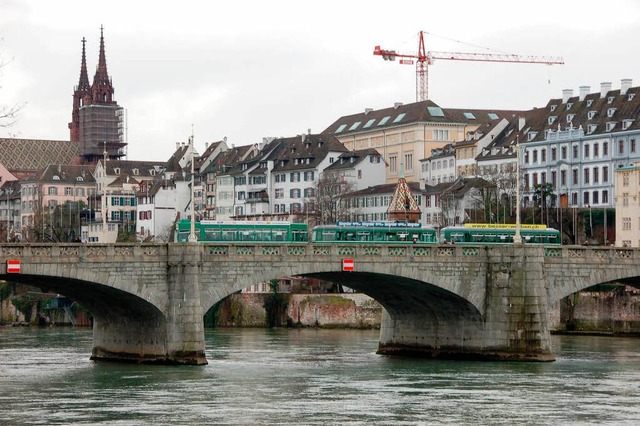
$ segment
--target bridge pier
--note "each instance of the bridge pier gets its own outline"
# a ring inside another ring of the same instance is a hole
[[[180,245],[174,244],[168,246],[168,266],[169,302],[167,320],[167,358],[169,362],[180,364],[200,365],[207,364],[205,354],[203,310],[201,302],[201,285],[203,248],[202,244],[191,244]]]
[[[112,294],[95,297],[96,301],[87,301],[87,297],[80,298],[88,305],[94,317],[94,333],[92,354],[91,359],[143,363],[198,365],[207,364],[204,349],[204,335],[203,312],[200,299],[202,256],[202,246],[194,244],[169,245],[166,263],[163,262],[163,273],[144,278],[166,296],[164,312],[140,298],[131,296],[124,298],[121,294],[111,291]],[[135,288],[142,283],[131,283]],[[106,305],[102,299],[110,300]]]
[[[482,313],[475,307],[462,301],[446,300],[441,297],[426,298],[420,301],[423,307],[409,312],[397,312],[392,309],[383,313],[378,354],[396,354],[447,359],[506,360],[521,361],[551,361],[555,359],[551,351],[550,336],[547,321],[547,294],[544,285],[544,247],[505,246],[497,248],[486,248],[484,263],[479,263],[472,273],[484,279],[484,305]]]

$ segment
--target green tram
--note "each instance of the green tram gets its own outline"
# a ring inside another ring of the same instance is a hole
[[[253,242],[308,243],[308,225],[301,223],[291,223],[287,221],[214,221],[204,220],[195,223],[195,234],[199,242],[238,242],[249,243]],[[189,237],[191,224],[190,220],[185,219],[178,222],[175,235],[175,242],[187,242]]]
[[[312,241],[318,243],[353,243],[408,244],[437,244],[437,233],[435,229],[430,227],[422,227],[420,223],[397,222],[385,221],[387,222],[338,222],[334,225],[322,225],[314,227],[312,231]]]
[[[512,244],[515,233],[515,225],[509,224],[466,224],[462,226],[446,227],[441,229],[441,240],[443,243],[464,244]],[[548,228],[544,225],[531,225],[523,224],[520,231],[522,242],[526,244],[536,244],[561,245],[561,239],[559,231],[552,228]]]

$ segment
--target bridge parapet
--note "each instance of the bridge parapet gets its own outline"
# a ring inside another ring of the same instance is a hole
[[[26,262],[40,262],[53,261],[60,263],[93,262],[112,262],[116,261],[131,262],[145,262],[163,260],[167,258],[167,244],[139,244],[133,243],[111,244],[85,244],[71,243],[55,244],[38,243],[34,244],[0,244],[0,260],[5,264],[7,259],[20,259]]]
[[[631,263],[640,260],[640,250],[636,249],[599,246],[564,246],[560,247],[545,247],[545,263],[548,262],[554,263],[554,258],[561,262],[589,262],[606,263],[607,261],[620,262],[628,261]]]

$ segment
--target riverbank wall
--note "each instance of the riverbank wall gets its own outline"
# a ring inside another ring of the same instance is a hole
[[[574,294],[562,300],[554,305],[549,314],[550,329],[552,333],[561,334],[607,334],[621,336],[627,335],[640,336],[640,290],[633,287],[622,286],[610,291],[586,291]]]
[[[380,304],[366,295],[358,293],[341,293],[339,294],[282,294],[286,301],[286,308],[283,314],[283,326],[376,329],[380,327],[382,308]],[[205,317],[205,326],[238,327],[267,327],[267,313],[265,307],[265,301],[269,294],[251,293],[239,293],[228,297],[210,311]]]

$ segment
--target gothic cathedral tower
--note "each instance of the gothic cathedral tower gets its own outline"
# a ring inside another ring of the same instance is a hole
[[[111,79],[108,74],[106,60],[103,31],[101,26],[99,58],[98,63],[92,84],[90,86],[87,72],[86,61],[85,38],[82,39],[82,58],[79,85],[74,88],[72,120],[69,124],[71,142],[78,143],[82,163],[91,164],[101,159],[106,151],[109,158],[116,159],[124,156],[126,147],[124,127],[124,110],[113,100],[114,90]]]

